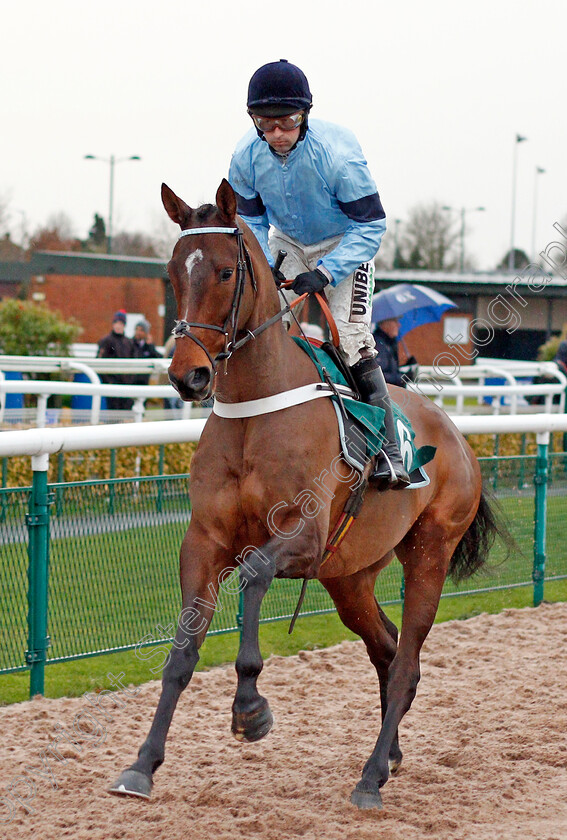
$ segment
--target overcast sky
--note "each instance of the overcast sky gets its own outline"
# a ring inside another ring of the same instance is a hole
[[[159,186],[164,180],[191,205],[213,200],[237,140],[250,127],[244,104],[249,77],[261,64],[284,57],[303,68],[315,99],[312,115],[348,126],[355,132],[367,157],[393,231],[395,217],[404,220],[410,207],[435,200],[459,208],[487,207],[485,213],[467,213],[467,252],[476,256],[478,269],[493,268],[510,246],[513,148],[517,132],[529,139],[518,146],[516,246],[530,252],[532,243],[535,170],[538,165],[547,171],[538,177],[537,251],[554,238],[553,223],[567,216],[567,149],[566,88],[567,4],[562,0],[479,0],[467,3],[448,0],[326,2],[299,0],[278,3],[262,0],[195,2],[188,0],[54,0],[4,4],[0,32],[2,130],[0,134],[0,196],[9,201],[13,237],[17,242],[23,221],[30,233],[55,213],[64,212],[72,219],[75,234],[85,238],[95,212],[107,217],[110,166],[103,162],[84,160],[84,154],[118,158],[139,155],[142,161],[121,162],[115,169],[114,229],[155,233],[167,220],[160,201]]]

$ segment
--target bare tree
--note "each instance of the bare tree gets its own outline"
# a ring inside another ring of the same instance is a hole
[[[82,244],[80,240],[75,237],[71,220],[65,213],[59,212],[50,216],[47,221],[46,225],[37,229],[30,239],[30,251],[46,250],[55,251],[78,251],[82,250]]]
[[[171,257],[172,251],[178,236],[178,230],[172,223],[170,219],[166,217],[165,213],[154,214],[152,221],[152,238],[157,256],[167,260]]]
[[[402,228],[397,258],[400,268],[439,270],[454,270],[458,265],[458,249],[459,231],[454,225],[450,217],[437,201],[426,204],[417,205],[410,210],[407,221]]]
[[[130,233],[124,232],[120,232],[113,236],[113,252],[120,255],[145,257],[154,258],[159,256],[156,245],[152,237],[146,234],[139,232]]]

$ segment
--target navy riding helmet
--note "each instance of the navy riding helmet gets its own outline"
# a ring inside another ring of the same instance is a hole
[[[284,59],[266,64],[259,68],[253,75],[249,84],[247,102],[248,113],[268,117],[281,117],[300,111],[305,111],[305,118],[301,127],[300,140],[304,137],[307,127],[307,115],[312,106],[312,97],[307,79],[301,69]],[[258,134],[263,137],[262,133],[258,129]]]

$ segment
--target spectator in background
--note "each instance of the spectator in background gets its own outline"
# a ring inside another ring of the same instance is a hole
[[[134,337],[132,341],[132,357],[140,359],[161,358],[161,355],[153,343],[151,343],[149,334],[150,324],[145,320],[140,320],[135,327]],[[133,377],[133,384],[138,385],[148,385],[151,374],[135,374]]]
[[[554,360],[563,373],[567,375],[567,326],[564,327],[560,337],[561,339]]]
[[[133,348],[132,341],[124,334],[126,323],[126,314],[125,310],[119,310],[113,317],[111,332],[99,341],[97,357],[110,359],[131,358]],[[107,408],[113,410],[130,410],[133,402],[131,398],[117,397],[106,397]],[[108,384],[131,384],[131,376],[122,373],[104,374],[100,377],[102,382]]]
[[[378,355],[377,360],[383,372],[386,382],[404,388],[405,384],[399,369],[398,338],[400,327],[400,323],[399,319],[391,318],[379,322],[373,334]]]
[[[399,365],[398,342],[400,327],[400,319],[390,318],[378,323],[373,334],[378,354],[377,359],[383,371],[386,382],[401,387],[406,387],[408,381],[415,381],[418,368],[416,359],[412,355],[408,358],[401,370]]]

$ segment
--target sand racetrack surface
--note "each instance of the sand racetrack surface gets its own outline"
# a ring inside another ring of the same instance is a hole
[[[260,692],[269,699],[276,723],[271,733],[259,743],[239,745],[230,734],[231,706],[236,680],[233,666],[196,674],[180,701],[170,732],[164,766],[157,772],[151,802],[118,798],[105,793],[109,783],[132,761],[148,729],[158,696],[159,682],[148,683],[125,698],[122,707],[104,717],[83,699],[40,699],[0,709],[0,836],[6,838],[97,840],[132,838],[139,840],[241,840],[257,837],[267,840],[292,837],[357,840],[565,840],[567,836],[567,604],[555,604],[435,625],[422,652],[422,678],[415,701],[401,726],[402,769],[383,789],[383,811],[357,811],[348,798],[374,745],[379,726],[377,678],[361,642],[345,642],[333,648],[268,659],[259,681]],[[62,741],[58,747],[65,762],[45,752],[51,772],[41,768],[40,754],[57,736],[57,724],[74,733],[81,751]],[[91,708],[105,725],[88,731],[86,709]],[[10,784],[34,814],[5,797]]]

